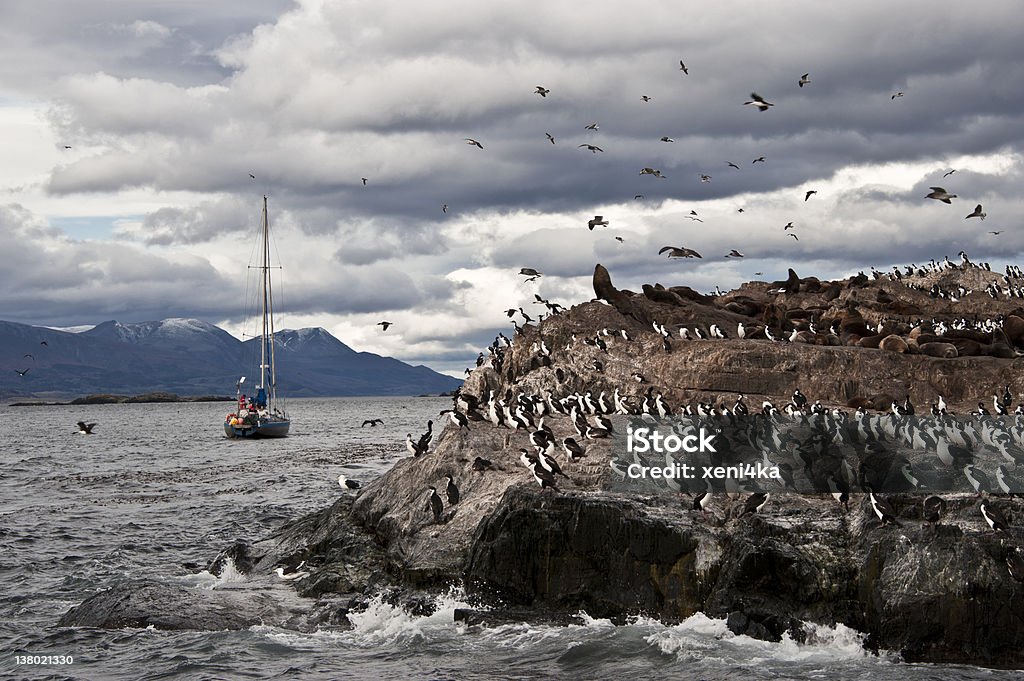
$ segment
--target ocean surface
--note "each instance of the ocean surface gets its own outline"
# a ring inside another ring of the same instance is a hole
[[[862,651],[858,632],[842,627],[817,627],[810,643],[769,643],[731,634],[723,621],[697,615],[674,627],[643,618],[623,627],[583,615],[584,626],[509,625],[487,630],[453,623],[453,609],[471,604],[457,589],[440,598],[434,615],[415,617],[375,599],[367,611],[351,616],[353,628],[324,627],[310,634],[262,626],[223,632],[170,632],[147,629],[99,630],[57,627],[60,616],[87,597],[124,579],[145,577],[207,590],[248,580],[254,590],[291,588],[273,576],[212,576],[199,569],[234,539],[258,540],[286,521],[332,503],[341,492],[336,481],[339,473],[365,482],[382,473],[404,454],[405,433],[417,433],[451,401],[440,398],[340,398],[292,400],[286,404],[293,419],[291,437],[274,441],[231,441],[224,437],[221,422],[233,403],[16,407],[0,406],[0,642],[0,678],[25,679],[543,679],[867,679],[889,681],[1020,678],[1020,673],[959,666],[904,664],[894,655],[873,656]],[[71,664],[34,665],[18,662],[18,655],[73,657]],[[78,420],[98,423],[92,436],[75,434]],[[382,427],[359,427],[368,418],[384,418]]]

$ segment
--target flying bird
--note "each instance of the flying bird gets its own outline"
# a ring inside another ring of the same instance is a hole
[[[806,202],[810,197],[810,196],[814,195],[818,193],[817,190],[807,190],[805,194],[805,198],[804,201]]]
[[[473,145],[481,149],[483,149],[483,148],[482,144],[478,141],[472,138],[465,138],[466,143],[470,145]]]
[[[784,227],[784,231],[791,229],[791,228],[795,228],[792,222],[788,222]]]
[[[638,194],[634,196],[634,200],[640,200],[644,198],[644,195],[642,194]]]
[[[947,177],[951,175],[956,172],[956,169],[952,169],[945,173],[944,172],[943,178]]]
[[[680,66],[680,70],[684,72],[685,75],[688,75],[688,69],[682,60],[679,61]]]
[[[593,122],[587,125],[586,125],[584,129],[593,130],[598,130],[599,126],[597,122]]]
[[[752,163],[765,162],[765,156],[761,156],[756,158],[752,161]]]
[[[658,255],[668,252],[668,258],[702,258],[702,256],[695,250],[683,247],[678,247],[666,246],[658,251]]]
[[[87,423],[80,421],[76,424],[79,430],[75,431],[79,434],[92,434],[93,429],[96,423]]]
[[[983,212],[982,204],[978,204],[975,208],[973,212],[965,217],[965,219],[969,219],[975,217],[979,217],[982,221],[987,217],[987,213]]]
[[[902,91],[898,91],[891,96],[891,100],[893,100],[899,97],[903,97],[904,96],[904,92]]]
[[[796,240],[798,241],[799,240],[797,235],[794,233],[789,233],[788,235],[792,237]]]
[[[672,138],[667,136],[660,137],[660,141],[665,142],[674,142],[676,141]]]
[[[741,168],[736,164],[730,161],[731,162],[727,162],[727,166],[733,167],[734,168],[738,170]]]
[[[700,176],[700,182],[703,183],[708,183],[711,181],[712,177],[713,176],[702,174]]]
[[[366,186],[368,181],[368,178],[364,177],[362,177],[360,178],[363,185],[364,186]]]
[[[648,102],[651,101],[652,98],[646,95],[642,95],[641,98],[644,102]]]
[[[254,180],[256,179],[255,175],[251,173],[249,173],[249,177]]]
[[[593,153],[602,152],[605,151],[598,146],[590,144],[580,144],[577,148],[585,148]]]
[[[44,340],[42,341],[40,341],[40,345],[47,346],[48,346],[48,342]]]
[[[932,191],[924,197],[937,200],[947,204],[951,204],[951,199],[957,198],[957,195],[948,193],[943,187],[929,187]]]
[[[1002,231],[989,231],[988,233],[992,235],[998,235],[1002,233]]]
[[[603,216],[599,215],[595,215],[594,218],[588,221],[588,227],[591,232],[597,226],[608,226],[609,222],[603,219]]]
[[[809,78],[809,73],[804,73],[798,81],[798,86],[802,88],[805,85],[811,82]]]
[[[619,236],[615,236],[614,239],[621,243],[624,243],[624,241],[623,237]]]
[[[31,354],[27,354],[27,352],[24,356],[24,357],[32,359],[34,362],[34,356]]]
[[[14,372],[23,377],[24,376],[32,369],[28,368],[24,370],[19,370],[15,369]]]
[[[374,427],[379,424],[383,425],[383,420],[378,418],[376,419],[368,419],[363,421],[360,427],[364,427],[368,425]]]
[[[542,86],[536,86],[535,94],[539,95],[544,99],[550,91]]]
[[[64,145],[64,149],[72,149],[72,146],[68,145]]]
[[[740,258],[745,257],[744,254],[735,249],[732,249],[729,254],[723,257],[735,257]]]
[[[532,268],[527,268],[523,267],[519,274],[528,277],[523,283],[532,281],[544,275],[540,272]]]
[[[387,331],[387,330],[393,323],[389,321],[382,321],[375,324],[382,327],[382,331]]]
[[[767,111],[769,107],[774,106],[774,104],[768,102],[755,92],[751,92],[751,101],[744,102],[744,105],[753,105],[758,108],[758,110],[762,112]]]
[[[448,203],[447,205],[446,203],[442,205],[442,212],[446,214],[448,209]]]
[[[650,167],[645,167],[640,170],[639,175],[652,175],[658,178],[665,179],[666,178],[659,169],[655,169]]]
[[[545,132],[546,137],[554,146],[555,142],[555,138],[549,133]]]

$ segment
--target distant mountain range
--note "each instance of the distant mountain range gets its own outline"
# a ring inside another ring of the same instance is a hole
[[[101,393],[130,394],[164,391],[185,395],[232,395],[239,376],[253,376],[259,364],[259,339],[242,342],[217,326],[194,319],[167,319],[160,321],[125,324],[110,320],[80,333],[0,321],[0,396],[74,396]],[[435,394],[456,389],[462,381],[421,366],[413,366],[395,359],[352,350],[321,327],[276,332],[275,342],[279,392],[287,397],[401,395]]]

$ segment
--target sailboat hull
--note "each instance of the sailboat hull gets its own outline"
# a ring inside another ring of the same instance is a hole
[[[287,436],[290,428],[290,420],[284,419],[267,420],[261,419],[254,423],[240,423],[234,426],[229,421],[225,421],[224,428],[226,436],[230,438],[244,438],[248,439],[261,438],[278,438]]]

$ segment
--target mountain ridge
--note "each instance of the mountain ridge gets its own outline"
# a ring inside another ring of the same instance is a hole
[[[163,391],[184,395],[223,394],[231,392],[239,376],[254,373],[258,364],[258,339],[239,340],[216,325],[192,318],[170,318],[162,320],[127,323],[109,319],[87,330],[75,332],[0,320],[0,397],[41,397],[112,393],[136,394]],[[321,327],[278,330],[275,339],[279,391],[291,397],[410,395],[453,391],[462,381],[421,366],[413,366],[396,359],[353,349]]]

